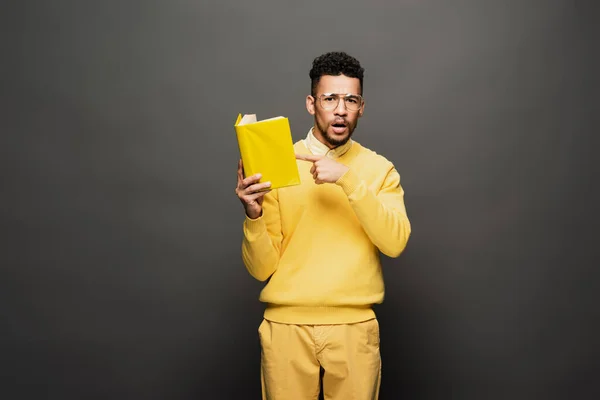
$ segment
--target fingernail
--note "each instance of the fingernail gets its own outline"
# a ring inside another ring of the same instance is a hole
[[[262,176],[263,175],[259,173],[255,175],[257,176],[256,177],[260,179]]]
[[[269,188],[271,186],[271,182],[266,182],[266,184]]]

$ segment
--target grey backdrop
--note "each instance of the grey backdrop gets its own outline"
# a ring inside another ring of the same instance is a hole
[[[600,357],[596,233],[597,189],[591,185],[598,106],[598,66],[592,1],[350,1],[97,1],[16,2],[2,7],[1,120],[0,157],[2,242],[0,292],[1,399],[255,399],[260,397],[258,330],[263,306],[256,300],[262,285],[247,274],[240,258],[242,208],[234,193],[237,152],[233,124],[238,113],[257,113],[259,117],[289,116],[295,141],[304,137],[312,121],[303,104],[309,89],[308,73],[313,57],[330,50],[346,50],[365,65],[366,112],[355,133],[356,140],[391,159],[401,174],[414,235],[400,259],[384,259],[387,298],[377,310],[381,323],[383,367],[382,399],[516,399],[581,398],[600,394],[594,380]]]

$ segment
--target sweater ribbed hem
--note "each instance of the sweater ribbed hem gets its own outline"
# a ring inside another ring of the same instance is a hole
[[[311,325],[348,324],[361,322],[375,318],[375,313],[371,306],[324,306],[320,307],[300,306],[287,306],[268,304],[263,317],[269,321],[288,324]]]

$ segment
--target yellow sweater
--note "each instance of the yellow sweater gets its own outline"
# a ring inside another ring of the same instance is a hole
[[[360,322],[374,317],[373,304],[381,303],[385,295],[379,252],[391,257],[398,257],[406,246],[411,230],[404,203],[404,192],[400,184],[400,176],[390,161],[354,141],[349,150],[336,160],[350,168],[335,184],[315,184],[310,171],[312,163],[298,160],[301,185],[274,190],[264,196],[262,216],[256,219],[246,217],[243,226],[242,258],[250,274],[261,282],[270,279],[260,294],[260,301],[267,303],[264,317],[270,321],[293,324],[336,324]],[[294,144],[296,153],[311,154],[302,140]]]

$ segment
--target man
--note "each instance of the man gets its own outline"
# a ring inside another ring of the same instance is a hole
[[[260,281],[270,280],[261,292],[260,300],[266,303],[264,318],[259,328],[261,347],[261,375],[263,398],[274,400],[317,399],[322,380],[324,399],[363,400],[378,398],[381,375],[381,362],[379,348],[379,327],[372,305],[383,301],[384,289],[379,252],[391,257],[398,257],[406,246],[411,230],[404,203],[400,176],[390,161],[350,139],[366,106],[362,94],[364,70],[356,59],[342,52],[331,52],[315,58],[310,73],[311,93],[306,99],[307,110],[314,118],[314,124],[305,138],[294,144],[301,180],[300,185],[270,191],[268,182],[259,184],[260,175],[244,177],[241,160],[238,164],[237,194],[247,212],[243,225],[242,258],[250,274]]]

